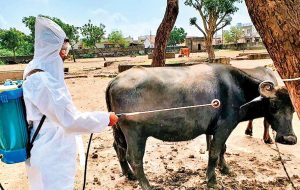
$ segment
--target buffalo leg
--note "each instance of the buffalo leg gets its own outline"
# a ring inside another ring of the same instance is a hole
[[[209,151],[211,143],[212,137],[212,135],[206,135],[207,151]]]
[[[143,158],[145,150],[146,140],[146,139],[138,137],[139,136],[134,135],[130,135],[127,142],[127,152],[126,157],[134,173],[134,174],[137,178],[142,189],[145,190],[150,190],[152,189],[145,175],[143,167]]]
[[[253,135],[253,124],[252,126],[253,120],[249,120],[248,125],[245,131],[245,134],[251,136]]]
[[[231,124],[227,124],[223,123],[223,124],[218,126],[218,129],[214,135],[213,138],[209,152],[209,156],[207,172],[208,185],[209,189],[211,187],[215,187],[217,183],[216,178],[215,169],[217,165],[219,157],[223,148],[224,153],[225,152],[224,145],[225,147],[225,143],[230,134],[236,125]],[[223,158],[223,163],[225,163],[224,156]]]
[[[134,180],[136,179],[131,170],[126,159],[126,155],[127,145],[125,137],[120,127],[118,126],[114,126],[113,129],[114,142],[113,145],[115,150],[117,154],[118,159],[122,170],[123,175],[124,175],[130,180]]]
[[[128,163],[126,159],[126,151],[127,149],[123,147],[119,147],[121,146],[119,145],[115,142],[114,141],[113,145],[118,157],[119,163],[120,163],[123,175],[125,175],[126,176],[128,180],[136,180],[136,178],[133,174],[130,168],[129,167]]]
[[[221,150],[220,156],[219,158],[219,162],[220,172],[223,174],[228,175],[230,172],[230,170],[225,160],[224,155],[226,151],[226,143]]]
[[[272,144],[273,142],[270,136],[269,132],[269,128],[270,124],[265,120],[267,119],[264,119],[264,133],[263,138],[265,143],[268,144]]]

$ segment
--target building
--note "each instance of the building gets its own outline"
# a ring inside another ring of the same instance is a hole
[[[134,42],[134,41],[133,37],[129,36],[125,38],[125,42],[126,40],[129,44]]]
[[[245,23],[247,24],[238,23],[237,26],[238,27],[242,28],[243,33],[244,33],[243,37],[239,40],[239,43],[255,43],[262,42],[262,40],[259,34],[256,29],[252,23]]]
[[[116,44],[110,42],[106,39],[102,39],[100,43],[96,43],[96,47],[99,48],[111,48],[116,47]],[[80,49],[89,49],[89,48],[85,46],[82,40],[80,38],[79,42],[74,45],[74,48],[75,50]]]
[[[212,44],[215,45],[221,45],[223,40],[222,37],[222,35],[216,35],[218,34],[214,35]]]
[[[146,49],[147,48],[154,48],[155,42],[155,35],[146,35],[144,36],[140,36],[138,37],[138,41],[139,43],[143,43]]]
[[[187,38],[186,36],[185,42],[185,46],[189,48],[191,53],[200,52],[205,51],[206,50],[205,39],[204,37],[188,36]]]

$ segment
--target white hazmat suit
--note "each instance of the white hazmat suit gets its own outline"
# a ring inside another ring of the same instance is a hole
[[[73,190],[76,168],[76,148],[75,135],[82,133],[94,133],[99,132],[109,125],[109,112],[98,112],[82,113],[77,111],[73,103],[69,92],[64,81],[63,62],[59,54],[66,36],[63,30],[56,24],[47,18],[37,17],[35,27],[35,47],[34,58],[28,65],[25,70],[24,77],[33,69],[40,69],[44,71],[36,73],[27,77],[23,84],[24,97],[27,115],[27,120],[33,122],[33,129],[31,132],[31,138],[35,131],[43,115],[46,115],[46,119],[33,145],[31,152],[31,157],[26,162],[29,181],[31,190]]]

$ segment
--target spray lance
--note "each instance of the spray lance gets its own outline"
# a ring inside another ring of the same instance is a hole
[[[153,110],[136,112],[124,113],[118,113],[115,115],[119,117],[124,116],[133,116],[137,115],[144,114],[154,113],[171,111],[178,110],[188,109],[202,107],[208,107],[210,106],[214,108],[214,109],[218,109],[221,105],[221,103],[219,99],[214,99],[208,104],[203,104],[188,106],[181,107],[177,107],[162,109]],[[88,144],[86,156],[85,161],[84,175],[83,190],[85,190],[86,180],[87,168],[88,158],[90,147],[91,141],[93,136],[93,132],[90,136]]]

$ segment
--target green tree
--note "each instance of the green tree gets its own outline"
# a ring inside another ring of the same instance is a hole
[[[73,58],[74,62],[76,62],[75,55],[74,47],[79,41],[80,36],[79,35],[79,30],[78,32],[79,27],[75,27],[74,25],[68,25],[67,23],[65,30],[66,33],[69,39],[71,47],[73,54]]]
[[[119,45],[121,47],[127,47],[129,46],[129,42],[125,39],[121,31],[115,30],[117,31],[112,31],[108,36],[108,38],[109,42]]]
[[[95,48],[95,49],[100,51],[104,60],[106,61],[106,60],[103,53],[100,49],[97,48],[96,44],[102,41],[100,40],[103,39],[105,32],[105,26],[102,24],[101,24],[98,26],[92,24],[90,19],[89,22],[80,28],[82,36],[83,36],[83,41],[85,44],[87,46],[91,48]]]
[[[31,36],[25,36],[25,38],[21,43],[19,48],[17,49],[16,54],[19,55],[23,56],[26,55],[32,55],[34,50],[34,47],[32,42],[31,41]]]
[[[168,43],[169,46],[176,46],[176,45],[184,42],[187,35],[187,34],[183,28],[182,27],[178,28],[175,26],[171,32],[170,37]]]
[[[190,24],[195,26],[198,30],[199,29],[204,36],[206,43],[206,48],[208,55],[209,61],[215,58],[214,50],[212,45],[213,39],[214,34],[226,26],[230,24],[231,20],[232,20],[231,15],[239,9],[235,5],[236,2],[241,2],[241,0],[185,0],[185,4],[194,8],[199,12],[203,27],[197,24],[197,18],[195,17],[190,19]]]
[[[23,33],[14,28],[10,28],[9,30],[2,30],[0,34],[0,45],[4,48],[12,51],[13,52],[14,60],[16,60],[16,53],[18,49],[19,51],[22,46],[23,48],[25,43],[26,45],[26,35]]]
[[[74,45],[79,42],[79,27],[76,27],[73,25],[68,24],[64,22],[58,18],[54,17],[44,16],[52,20],[60,26],[66,34],[70,42],[69,42],[71,46],[73,54],[73,58],[74,62],[76,62],[74,49]]]
[[[34,42],[35,28],[35,21],[36,17],[32,16],[28,16],[30,17],[23,17],[22,21],[25,25],[25,26],[29,28],[30,32],[31,39],[32,43]]]
[[[73,54],[73,58],[74,62],[76,62],[75,57],[74,46],[79,40],[79,33],[78,29],[80,28],[73,26],[75,25],[71,25],[64,22],[60,19],[55,17],[51,17],[43,15],[39,15],[49,19],[50,19],[60,26],[64,31],[66,34],[66,35],[70,41],[70,43],[72,50]],[[34,41],[35,27],[35,23],[36,17],[32,16],[28,16],[30,17],[24,17],[22,20],[23,23],[28,27],[31,32],[31,37],[32,42]]]
[[[236,48],[237,46],[238,40],[241,39],[242,35],[243,37],[243,32],[241,27],[234,27],[234,26],[230,28],[230,30],[225,32],[224,34],[224,38],[227,44],[228,43],[234,43],[236,44]]]

